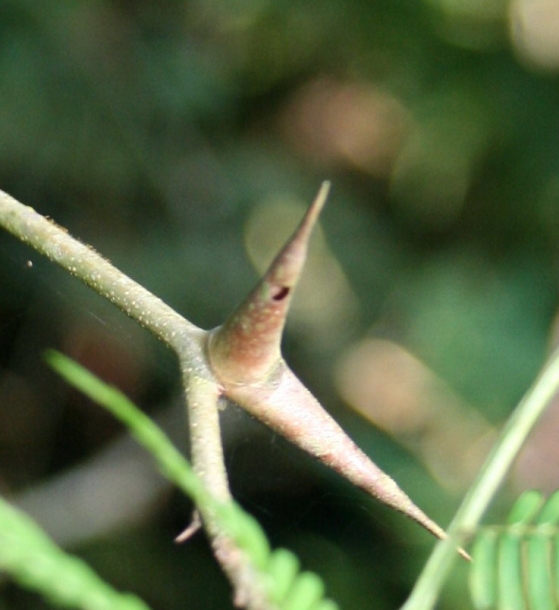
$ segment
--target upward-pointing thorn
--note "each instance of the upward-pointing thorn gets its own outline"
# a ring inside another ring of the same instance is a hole
[[[211,333],[208,350],[211,363],[219,379],[238,384],[244,384],[262,380],[274,370],[281,358],[280,347],[283,330],[293,291],[300,277],[306,258],[310,236],[328,196],[330,183],[324,181],[317,195],[295,232],[274,260],[264,276],[245,300],[223,325]]]

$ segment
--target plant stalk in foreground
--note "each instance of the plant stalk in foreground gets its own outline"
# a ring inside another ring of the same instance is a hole
[[[533,427],[559,389],[559,350],[556,350],[550,357],[545,367],[507,421],[497,442],[493,447],[477,477],[456,514],[449,528],[449,540],[438,544],[429,559],[408,600],[401,610],[432,610],[444,582],[453,564],[454,558],[452,543],[460,544],[468,535],[474,532],[489,504],[492,500]]]

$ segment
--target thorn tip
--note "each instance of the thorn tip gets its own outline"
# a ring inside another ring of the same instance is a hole
[[[325,180],[327,181],[323,181],[315,198],[309,209],[308,216],[312,216],[312,220],[311,225],[315,222],[322,210],[327,200],[330,191],[331,185],[331,181]]]

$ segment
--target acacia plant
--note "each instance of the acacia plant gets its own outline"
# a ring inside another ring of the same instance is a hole
[[[229,501],[231,497],[224,462],[219,425],[218,400],[222,397],[232,401],[371,495],[414,520],[440,539],[446,538],[445,532],[414,504],[390,477],[381,470],[352,441],[290,369],[282,357],[280,347],[283,329],[295,287],[302,271],[312,231],[328,195],[329,183],[325,182],[300,224],[251,293],[220,327],[209,331],[200,329],[118,270],[87,245],[82,244],[53,222],[4,193],[0,194],[0,223],[11,233],[43,254],[106,298],[168,345],[178,357],[189,418],[191,457],[194,469],[207,491],[217,500]],[[259,593],[251,586],[250,563],[231,537],[223,531],[213,511],[199,506],[200,521],[209,536],[214,553],[233,586],[237,605],[258,608]]]

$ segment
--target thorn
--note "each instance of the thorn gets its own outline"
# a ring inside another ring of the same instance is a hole
[[[189,526],[188,526],[176,537],[174,541],[179,544],[185,542],[193,536],[197,531],[201,529],[202,524],[199,512],[195,510],[192,516],[192,520]]]
[[[470,562],[474,561],[472,559],[472,558],[469,553],[462,548],[460,547],[458,547],[458,553],[466,560]]]
[[[286,438],[329,466],[358,487],[417,522],[438,538],[445,539],[447,534],[410,500],[392,479],[380,469],[360,450],[285,364],[280,354],[280,343],[287,313],[292,295],[305,263],[310,236],[328,195],[330,184],[324,181],[315,199],[297,229],[273,262],[264,276],[242,304],[222,326],[209,333],[208,356],[214,372],[222,386],[223,394]],[[469,556],[463,549],[458,550],[466,560]]]
[[[317,195],[295,232],[274,260],[266,273],[246,299],[223,325],[210,333],[208,348],[209,358],[215,373],[222,383],[236,384],[257,382],[270,375],[281,360],[280,346],[282,334],[293,291],[300,277],[306,258],[310,236],[328,196],[330,186],[330,182],[323,182]]]
[[[272,383],[266,383],[259,386],[238,386],[225,388],[224,394],[251,414],[295,444],[340,474],[352,483],[372,496],[415,521],[439,539],[446,539],[447,535],[443,529],[426,515],[400,488],[393,479],[385,473],[354,443],[287,366],[283,361]],[[462,548],[457,551],[466,559],[471,559]]]

